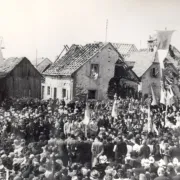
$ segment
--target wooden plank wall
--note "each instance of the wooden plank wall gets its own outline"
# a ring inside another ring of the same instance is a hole
[[[39,73],[37,72],[35,68],[28,60],[25,59],[21,61],[21,63],[17,66],[16,66],[14,70],[10,73],[6,79],[6,88],[7,96],[18,97],[27,97],[40,98],[41,96],[41,77]]]

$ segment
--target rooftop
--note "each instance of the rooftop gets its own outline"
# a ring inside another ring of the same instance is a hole
[[[12,58],[9,58],[5,60],[0,62],[0,78],[3,78],[4,77],[14,69],[24,58],[24,57],[19,58],[15,57],[10,57]]]
[[[138,77],[141,77],[145,72],[152,64],[154,62],[156,53],[155,52],[143,51],[138,51],[140,52],[135,52],[130,55],[130,56],[125,59],[125,61],[130,62],[135,62],[132,70],[135,72]]]
[[[119,52],[123,57],[129,56],[131,53],[135,52],[139,51],[138,50],[134,44],[120,43],[112,43],[112,44]]]
[[[42,73],[48,68],[49,68],[52,63],[48,58],[46,58],[42,60],[37,66],[38,67],[36,67],[39,72]]]
[[[70,75],[80,68],[83,65],[92,57],[100,51],[107,43],[95,43],[91,44],[87,44],[83,46],[81,45],[75,45],[75,44],[71,46],[66,54],[62,57],[56,60],[43,74],[48,75]]]

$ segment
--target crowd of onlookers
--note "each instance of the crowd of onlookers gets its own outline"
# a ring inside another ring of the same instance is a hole
[[[118,180],[122,179],[141,180],[171,180],[180,180],[180,130],[180,108],[176,106],[169,107],[166,112],[166,108],[162,106],[151,107],[151,112],[148,116],[148,105],[146,101],[142,101],[131,98],[122,99],[118,98],[117,103],[118,115],[116,118],[112,117],[113,101],[95,101],[86,103],[77,101],[66,104],[63,100],[49,100],[45,101],[36,99],[10,99],[3,102],[0,109],[0,123],[1,127],[0,136],[0,179],[19,180],[101,180]],[[90,112],[90,120],[88,124],[84,124],[85,111],[87,108]]]

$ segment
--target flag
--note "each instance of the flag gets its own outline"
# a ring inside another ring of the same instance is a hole
[[[88,125],[90,120],[90,111],[89,106],[90,105],[86,104],[85,114],[83,122],[83,124]]]
[[[155,95],[154,91],[151,85],[152,98],[152,102],[151,105],[153,106],[157,105],[157,102],[155,96]]]
[[[115,100],[113,105],[112,112],[112,117],[117,118],[118,114],[117,109],[117,100]]]
[[[160,89],[161,87],[160,98],[160,103],[166,105],[166,90],[164,88],[163,82],[161,82],[161,86]]]
[[[168,52],[168,50],[164,49],[166,50],[160,50],[162,49],[158,50],[158,56],[160,65],[160,69],[164,69],[165,68],[164,65],[164,61],[167,56]]]
[[[158,50],[162,49],[160,50],[166,50],[164,49],[169,50],[170,40],[171,42],[172,33],[175,31],[170,31],[164,30],[166,31],[157,31],[157,35],[158,49]]]
[[[167,92],[167,100],[166,105],[168,106],[172,106],[174,103],[174,94],[171,87],[170,87],[168,91]]]
[[[160,69],[164,69],[164,59],[166,58],[169,51],[169,47],[172,35],[172,33],[175,31],[157,31],[157,36],[158,48],[157,52],[158,50],[158,56],[160,65]]]

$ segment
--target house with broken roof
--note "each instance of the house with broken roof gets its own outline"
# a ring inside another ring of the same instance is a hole
[[[22,97],[27,97],[40,98],[41,96],[41,80],[42,76],[37,70],[26,57],[21,57],[23,58],[9,58],[5,60],[1,60],[0,63],[0,101],[6,98],[13,97],[21,98]]]
[[[52,62],[53,61],[51,61],[47,58],[43,58],[42,61],[41,61],[37,64],[36,69],[42,74],[44,72],[51,66]]]
[[[150,93],[151,95],[151,85],[153,89],[157,98],[161,97],[160,96],[160,86],[161,82],[160,73],[160,66],[157,53],[156,46],[156,39],[151,39],[149,40],[148,41],[148,48],[146,49],[142,49],[137,52],[132,53],[130,56],[125,59],[128,66],[132,68],[132,69],[140,79],[140,83],[138,87],[139,90],[142,94],[145,99]],[[178,84],[178,70],[176,64],[177,57],[175,57],[175,52],[174,54],[172,46],[170,46],[168,55],[164,61],[165,65],[165,72],[163,72],[167,74],[167,82],[171,83],[173,85],[173,89],[174,93],[178,96],[180,96],[180,94]]]
[[[84,96],[89,99],[93,100],[94,99],[100,100],[109,98],[108,92],[112,92],[109,89],[109,83],[112,82],[112,79],[126,79],[135,83],[138,87],[139,79],[134,72],[130,69],[128,67],[124,61],[122,56],[117,50],[111,43],[92,43],[94,44],[78,45],[72,45],[69,49],[64,56],[56,60],[43,74],[45,78],[45,82],[42,85],[42,89],[44,89],[44,99],[52,98],[55,99],[57,98],[60,99],[64,98],[67,102],[72,100],[77,97]]]

